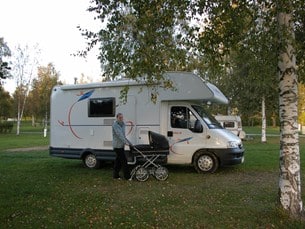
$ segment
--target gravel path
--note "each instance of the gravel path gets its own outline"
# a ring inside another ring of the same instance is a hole
[[[48,150],[49,148],[49,146],[39,146],[35,147],[21,148],[16,148],[4,150],[7,152],[24,152],[35,151],[44,150]]]

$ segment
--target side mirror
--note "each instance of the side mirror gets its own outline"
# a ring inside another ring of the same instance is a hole
[[[198,119],[197,121],[196,119],[194,126],[194,130],[192,130],[196,133],[202,133],[203,131],[203,127]]]

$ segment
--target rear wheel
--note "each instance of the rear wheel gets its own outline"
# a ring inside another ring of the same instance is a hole
[[[169,175],[168,172],[167,168],[163,167],[164,166],[159,166],[154,172],[154,176],[155,176],[157,180],[164,181],[168,178]]]
[[[218,159],[217,158],[213,153],[207,152],[197,152],[194,158],[194,166],[197,172],[200,173],[213,173],[218,169],[219,165]]]
[[[83,161],[85,166],[91,169],[96,169],[100,168],[100,161],[98,160],[97,159],[95,155],[91,153],[89,154],[88,154],[84,157]]]

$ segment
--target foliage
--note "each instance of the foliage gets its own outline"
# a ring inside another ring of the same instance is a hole
[[[298,92],[299,90],[298,105],[298,119],[299,125],[300,123],[303,127],[305,124],[305,85],[301,83],[299,83]]]
[[[29,45],[22,46],[18,45],[15,50],[13,54],[13,73],[18,87],[19,86],[24,86],[27,88],[29,87],[32,81],[35,76],[35,74],[39,61],[40,50],[37,43],[36,45],[32,46],[27,46]]]
[[[17,113],[14,113],[14,117],[16,117],[21,110],[20,110],[23,105],[25,106],[25,102],[27,98],[27,92],[28,88],[24,85],[20,85],[16,87],[14,92],[12,96],[13,96],[13,105],[14,111]]]
[[[0,37],[0,86],[1,84],[1,80],[11,76],[10,73],[11,67],[10,67],[8,62],[4,60],[4,57],[9,57],[11,54],[11,52],[9,48],[2,37]]]
[[[13,73],[16,81],[17,87],[18,92],[15,92],[15,96],[17,105],[17,136],[20,132],[20,122],[23,116],[26,105],[26,102],[30,88],[31,83],[35,75],[35,71],[39,62],[38,58],[40,51],[37,45],[31,47],[27,45],[23,47],[18,45],[15,52],[13,56],[14,57],[13,64]]]
[[[0,86],[0,121],[1,119],[5,120],[10,117],[13,117],[13,100],[10,95],[8,91],[7,93],[1,85]]]
[[[304,18],[298,7],[304,9],[304,1],[271,1],[240,1],[204,0],[179,2],[174,0],[139,1],[135,3],[131,1],[112,1],[94,0],[95,5],[88,10],[98,12],[97,18],[102,20],[105,29],[101,29],[98,34],[90,33],[84,33],[89,39],[94,38],[90,45],[101,42],[101,63],[105,65],[106,73],[113,77],[120,75],[130,78],[143,77],[149,83],[160,79],[163,71],[167,69],[164,60],[169,61],[176,59],[175,50],[181,51],[183,63],[187,63],[187,55],[192,56],[192,64],[203,67],[196,69],[207,79],[229,90],[225,94],[229,94],[241,111],[259,112],[258,100],[265,99],[268,111],[277,106],[276,92],[279,87],[279,99],[281,131],[281,170],[280,179],[281,188],[280,197],[283,205],[283,194],[292,214],[299,213],[302,208],[299,191],[293,189],[299,186],[298,176],[299,172],[298,149],[296,120],[297,114],[297,82],[295,60],[295,48],[296,44],[304,53],[303,34]],[[291,192],[284,186],[284,182],[289,183],[293,180],[296,185],[290,184]],[[241,94],[235,92],[241,89],[250,95],[246,98]],[[295,168],[297,172],[286,175],[286,170],[290,171],[289,166]],[[292,26],[295,20],[290,16],[295,16],[297,27]],[[167,56],[167,50],[175,55]],[[297,28],[297,39],[293,32]],[[290,153],[282,151],[290,149]],[[300,61],[300,67],[305,62]],[[286,156],[291,153],[294,157]],[[243,61],[246,56],[247,63]],[[183,24],[179,28],[178,23]]]
[[[295,16],[294,14],[295,20],[295,38],[297,42],[296,43],[296,56],[298,68],[299,81],[303,83],[304,83],[305,79],[305,61],[304,56],[305,44],[304,40],[305,32],[305,6],[304,1],[300,1],[298,2],[303,2],[295,8]]]
[[[262,97],[265,97],[268,116],[271,117],[277,109],[278,100],[277,96],[276,71],[277,58],[276,45],[276,24],[274,18],[275,13],[274,6],[270,1],[236,1],[237,5],[234,6],[226,1],[213,1],[214,5],[204,5],[203,12],[208,12],[206,17],[207,25],[201,27],[201,32],[199,38],[199,48],[204,55],[205,61],[205,68],[200,70],[207,76],[209,80],[217,84],[223,92],[227,95],[231,102],[229,107],[237,109],[239,113],[246,117],[252,116],[261,112],[261,105]]]
[[[106,25],[97,33],[90,32],[86,30],[82,31],[89,41],[89,49],[81,54],[85,54],[94,44],[99,43],[101,52],[99,57],[101,61],[105,76],[108,78],[125,77],[135,79],[144,77],[149,85],[153,85],[157,82],[163,82],[162,72],[175,69],[182,69],[186,66],[185,59],[186,51],[183,45],[181,34],[176,31],[183,31],[186,18],[187,2],[179,2],[174,0],[166,1],[162,0],[158,1],[108,1],[92,0],[92,5],[89,9],[89,11],[98,13],[97,19],[101,20]]]
[[[96,44],[100,45],[100,59],[107,78],[125,77],[130,78],[143,78],[150,84],[161,79],[163,71],[172,70],[187,70],[196,71],[204,78],[216,84],[231,101],[230,107],[234,108],[247,117],[261,112],[261,99],[265,96],[267,117],[274,117],[278,114],[277,79],[277,31],[275,2],[270,0],[266,1],[227,1],[217,0],[180,1],[172,0],[142,1],[138,2],[130,1],[114,1],[92,0],[88,10],[96,14],[96,19],[102,22],[102,29],[96,33],[85,30],[81,30],[83,34],[88,40],[88,49],[81,54],[85,54]],[[300,79],[304,77],[303,70],[304,62],[302,56],[305,49],[303,40],[304,30],[304,1],[293,1],[294,15],[296,22],[296,44],[298,48],[297,57],[299,61],[299,75]]]
[[[59,72],[57,72],[53,64],[49,63],[47,67],[41,66],[38,67],[38,74],[37,72],[38,77],[33,80],[32,85],[32,89],[29,93],[28,103],[29,103],[27,111],[28,114],[37,118],[45,118],[49,117],[50,98],[52,90],[52,88],[56,85],[61,83],[58,81],[59,77]]]
[[[13,122],[9,121],[0,121],[0,131],[1,135],[3,133],[11,133],[11,132],[13,128]]]

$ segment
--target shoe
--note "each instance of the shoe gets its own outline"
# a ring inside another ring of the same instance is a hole
[[[121,178],[119,177],[115,178],[112,179],[116,180],[121,180]]]
[[[131,176],[128,180],[128,181],[132,181],[133,180]]]

